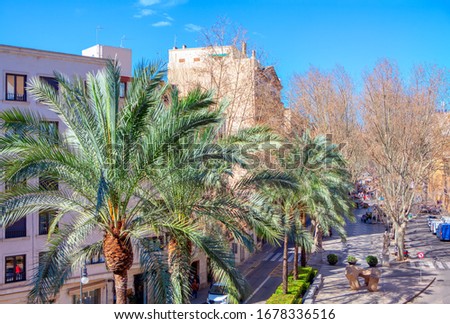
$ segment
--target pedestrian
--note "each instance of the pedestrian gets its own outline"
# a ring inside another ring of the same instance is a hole
[[[191,283],[192,295],[194,299],[196,299],[198,295],[199,286],[198,282],[196,278],[194,278],[192,284]]]

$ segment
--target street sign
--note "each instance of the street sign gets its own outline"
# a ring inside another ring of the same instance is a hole
[[[423,259],[424,257],[424,252],[419,252],[418,251],[417,256],[419,259]]]

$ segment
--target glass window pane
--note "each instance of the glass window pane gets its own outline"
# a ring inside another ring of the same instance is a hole
[[[23,101],[25,101],[25,77],[23,76],[16,76],[16,100]]]
[[[7,90],[6,99],[9,100],[14,100],[14,96],[15,90],[14,91],[15,86],[14,85],[15,83],[14,78],[15,80],[14,75],[7,75]]]
[[[124,82],[120,82],[120,97],[123,98],[126,96],[126,83]]]

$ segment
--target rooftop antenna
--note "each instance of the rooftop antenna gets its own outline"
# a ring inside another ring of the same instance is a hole
[[[124,34],[121,38],[120,47],[123,48],[124,47],[123,42],[126,40],[128,40]]]
[[[173,47],[176,48],[177,37],[178,36],[174,35],[174,43]]]
[[[99,36],[99,31],[103,29],[103,27],[99,26],[97,26],[96,29],[96,44],[99,44],[98,38]]]

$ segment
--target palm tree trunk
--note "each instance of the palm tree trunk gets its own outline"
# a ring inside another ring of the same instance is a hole
[[[126,304],[127,302],[126,296],[127,292],[127,272],[131,267],[133,263],[133,251],[131,243],[126,234],[122,233],[121,230],[122,225],[120,223],[117,228],[112,228],[111,232],[106,233],[103,240],[103,250],[105,258],[105,262],[108,269],[113,272],[114,276],[116,293],[116,302],[119,304]]]
[[[190,302],[191,289],[190,280],[191,273],[190,268],[190,263],[192,247],[192,242],[172,237],[169,241],[168,246],[168,266],[173,290],[172,303],[179,304],[189,304]]]
[[[306,267],[307,260],[306,259],[306,250],[304,246],[302,244],[301,249],[301,267]],[[301,212],[300,217],[301,223],[303,228],[306,228],[306,214],[303,212]]]
[[[128,278],[127,275],[127,271],[123,271],[122,273],[114,273],[114,279],[116,294],[116,303],[119,304],[126,304],[127,302],[127,282]]]
[[[294,253],[293,268],[293,278],[294,280],[298,280],[298,272],[299,254],[299,248],[298,243],[295,243]]]
[[[283,254],[283,269],[282,273],[283,287],[283,293],[286,294],[288,293],[288,235],[286,232],[284,237]]]

